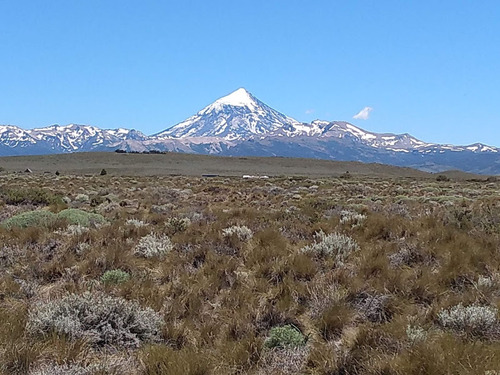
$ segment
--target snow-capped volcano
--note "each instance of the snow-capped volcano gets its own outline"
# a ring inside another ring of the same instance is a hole
[[[195,137],[215,137],[230,140],[245,139],[254,136],[261,136],[268,135],[283,129],[291,132],[302,125],[299,121],[284,115],[270,107],[256,98],[242,87],[228,95],[219,99],[202,109],[197,114],[170,128],[153,136],[153,138],[160,139]]]
[[[477,143],[467,146],[427,143],[407,134],[378,133],[367,131],[345,121],[325,121],[317,120],[310,123],[302,123],[277,111],[261,101],[241,87],[232,93],[217,100],[186,120],[168,129],[149,137],[137,131],[125,129],[101,129],[95,126],[71,124],[64,126],[56,125],[28,130],[10,125],[0,126],[0,156],[60,153],[83,151],[114,151],[118,149],[129,151],[168,151],[233,156],[271,156],[304,157],[335,160],[373,162],[411,167],[428,171],[441,171],[451,169],[459,169],[470,172],[490,174],[500,174],[500,149]]]

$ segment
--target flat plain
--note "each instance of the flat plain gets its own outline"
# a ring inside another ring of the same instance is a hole
[[[21,172],[29,169],[37,173],[53,173],[58,172],[68,174],[98,174],[103,168],[112,175],[123,176],[160,176],[171,175],[200,176],[204,174],[217,174],[223,176],[261,175],[280,176],[337,177],[347,172],[362,176],[431,178],[435,179],[435,175],[413,169],[373,163],[373,164],[345,161],[333,161],[314,159],[271,157],[225,157],[177,153],[155,154],[125,154],[109,152],[91,152],[87,153],[0,157],[0,168],[10,172]],[[486,179],[486,177],[458,171],[450,171],[442,174],[458,179]]]
[[[500,183],[485,178],[468,180],[461,173],[450,179],[412,170],[383,166],[273,158],[215,158],[190,155],[127,155],[110,153],[6,158],[0,159],[4,171],[0,173],[0,374],[373,374],[497,374],[500,367],[500,203]],[[242,179],[242,175],[269,175],[267,179]],[[201,174],[219,174],[219,177],[203,178]],[[33,173],[18,173],[29,167]]]

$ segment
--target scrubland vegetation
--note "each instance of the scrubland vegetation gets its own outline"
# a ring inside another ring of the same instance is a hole
[[[149,374],[188,375],[221,374],[376,374],[399,375],[424,374],[500,374],[500,201],[500,183],[406,178],[271,178],[266,180],[233,178],[160,177],[68,176],[0,174],[0,374]]]

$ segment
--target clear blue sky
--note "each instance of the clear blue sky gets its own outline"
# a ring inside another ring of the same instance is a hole
[[[7,0],[0,1],[0,124],[12,124],[26,128],[69,123],[90,124],[105,128],[126,127],[139,129],[147,134],[156,133],[192,115],[206,105],[242,86],[274,108],[301,121],[323,120],[347,120],[370,131],[408,133],[427,141],[466,144],[478,141],[500,147],[500,1],[425,0],[421,1],[382,0],[378,1],[297,1],[291,0],[215,1]],[[368,120],[358,120],[351,118],[365,106],[374,108]]]

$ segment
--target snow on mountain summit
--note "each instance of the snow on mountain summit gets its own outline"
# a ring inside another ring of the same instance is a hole
[[[252,110],[256,109],[258,106],[257,101],[247,90],[243,88],[239,88],[230,94],[219,99],[202,110],[198,113],[204,113],[215,109],[219,109],[223,106],[247,107]]]

